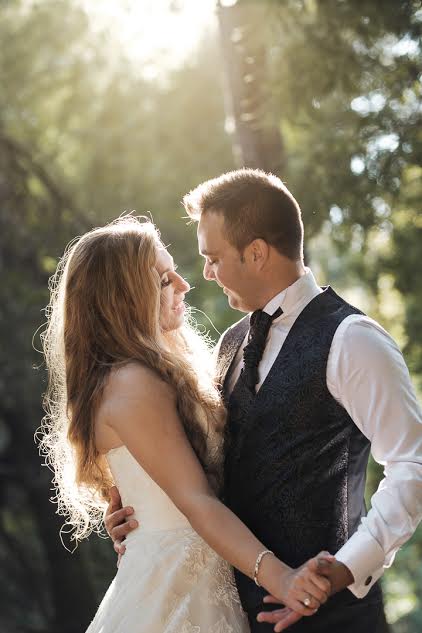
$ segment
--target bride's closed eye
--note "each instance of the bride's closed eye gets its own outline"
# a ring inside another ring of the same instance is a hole
[[[161,288],[164,288],[169,286],[174,280],[175,279],[169,278],[167,277],[162,279],[161,282]],[[170,276],[171,274],[171,273],[175,273],[177,269],[177,266],[175,266],[173,270],[174,271],[170,271]]]

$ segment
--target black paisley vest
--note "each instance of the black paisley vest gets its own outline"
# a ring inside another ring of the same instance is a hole
[[[339,324],[349,315],[362,313],[338,296],[331,288],[327,288],[307,305],[293,325],[264,383],[246,410],[239,428],[233,429],[228,418],[228,435],[236,440],[227,443],[224,500],[261,541],[289,566],[297,567],[323,549],[335,554],[356,529],[365,512],[364,493],[369,442],[356,426],[346,411],[331,395],[326,384],[327,361],[333,337]],[[227,385],[231,364],[249,326],[248,316],[227,331],[221,341],[218,362],[223,385]],[[264,590],[258,587],[247,577],[236,571],[236,580],[243,607],[248,611],[262,604]]]

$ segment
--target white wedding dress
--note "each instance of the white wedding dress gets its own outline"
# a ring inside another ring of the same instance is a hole
[[[176,507],[169,498],[139,465],[126,448],[122,446],[111,451],[106,456],[124,505],[133,506],[139,527],[126,538],[126,551],[122,558],[117,573],[86,633],[248,633],[249,629],[246,616],[241,608],[234,581],[231,567],[214,552],[191,527],[187,519]]]

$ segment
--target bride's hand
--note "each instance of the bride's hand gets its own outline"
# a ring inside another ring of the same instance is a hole
[[[113,542],[114,549],[119,556],[118,563],[120,562],[120,558],[124,553],[126,548],[123,542],[127,535],[132,531],[138,527],[138,522],[134,519],[127,519],[135,512],[131,506],[122,507],[120,495],[117,487],[113,486],[110,490],[110,500],[104,518],[106,530]]]
[[[313,615],[320,606],[326,602],[330,594],[331,588],[331,584],[328,579],[318,574],[318,561],[317,557],[308,561],[298,568],[289,570],[282,576],[279,595],[280,601],[286,606],[292,609],[303,616],[308,616]]]

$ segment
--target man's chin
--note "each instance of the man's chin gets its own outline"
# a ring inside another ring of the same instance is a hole
[[[227,297],[228,303],[231,308],[237,309],[237,302],[235,298],[231,295],[226,292],[225,292]]]
[[[246,313],[250,311],[242,304],[242,303],[239,299],[227,293],[228,302],[230,307],[233,309]]]

